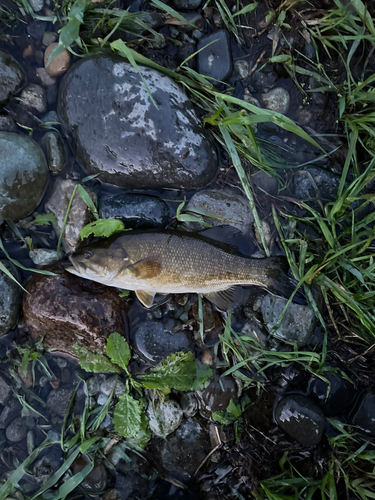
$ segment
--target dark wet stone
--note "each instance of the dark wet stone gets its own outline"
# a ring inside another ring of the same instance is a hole
[[[12,132],[2,131],[0,135],[0,218],[17,221],[25,217],[37,208],[43,196],[48,183],[49,173],[45,158],[43,152],[36,142],[28,136]]]
[[[8,103],[12,96],[16,94],[24,85],[26,81],[26,76],[21,66],[7,53],[3,51],[0,51],[0,107],[4,106]]]
[[[140,229],[165,228],[170,220],[170,209],[165,201],[157,197],[139,194],[124,193],[103,197],[100,202],[99,212],[99,216],[104,219],[119,219],[123,221],[126,228]]]
[[[182,422],[177,430],[165,440],[156,438],[150,451],[150,459],[157,468],[180,481],[188,481],[192,476],[200,464],[205,458],[211,449],[210,443],[207,435],[195,419],[190,418]]]
[[[18,416],[20,415],[21,411],[21,406],[18,400],[12,399],[10,399],[7,403],[2,410],[0,414],[0,429],[5,429],[10,423],[13,420]]]
[[[232,62],[232,58],[230,50],[230,43],[227,31],[222,30],[201,39],[198,44],[197,50],[200,50],[198,57],[198,72],[203,75],[219,80],[224,81],[230,77],[233,69]],[[218,40],[203,50],[201,49],[215,40]]]
[[[323,204],[336,199],[338,189],[340,182],[340,177],[318,167],[307,167],[295,174],[293,179],[294,193],[296,197],[302,200],[316,200],[317,198],[321,200]],[[314,202],[314,206],[318,206],[316,202]]]
[[[174,334],[160,321],[147,321],[141,323],[134,328],[133,338],[134,340],[134,346],[141,357],[152,364],[156,364],[173,352],[181,351],[186,352],[192,349],[192,341],[191,334],[181,331]]]
[[[38,41],[42,39],[46,29],[47,23],[43,21],[40,21],[36,20],[28,24],[27,29],[27,33],[33,38]]]
[[[62,458],[58,451],[54,450],[49,447],[46,455],[36,461],[33,466],[33,477],[37,482],[40,485],[44,484],[56,471],[60,467],[62,462]]]
[[[0,271],[0,336],[6,335],[16,324],[21,308],[21,289],[15,282],[2,271]],[[20,274],[13,264],[7,259],[0,260],[0,261],[12,274],[19,282],[20,279]]]
[[[176,9],[179,10],[194,10],[199,8],[202,2],[202,0],[173,0],[173,4]]]
[[[232,377],[221,377],[211,381],[209,385],[204,389],[196,392],[199,405],[199,410],[201,415],[206,418],[210,418],[213,412],[221,411],[225,411],[231,400],[235,399],[237,394],[237,386]]]
[[[40,144],[44,151],[45,151],[50,171],[54,173],[58,173],[64,169],[66,164],[66,153],[64,144],[61,135],[56,131],[51,130],[47,132],[41,139]]]
[[[343,378],[338,374],[334,373],[325,373],[324,377],[329,381],[330,385],[323,380],[317,377],[313,377],[309,382],[309,394],[319,405],[324,412],[326,416],[336,416],[340,414],[351,405],[356,395],[356,391],[354,385],[347,380]]]
[[[351,423],[360,427],[366,432],[372,436],[375,436],[375,391],[371,390],[367,390],[361,397],[358,404],[355,412],[351,419]]]
[[[64,416],[67,408],[71,399],[74,390],[73,386],[68,388],[61,388],[51,391],[48,396],[46,403],[50,410],[60,416]]]
[[[271,195],[276,195],[278,191],[278,182],[276,178],[272,175],[268,175],[265,171],[260,170],[253,175],[252,175],[250,179],[252,184],[254,187]]]
[[[86,494],[91,495],[97,495],[101,494],[105,490],[107,486],[107,482],[108,474],[106,469],[104,465],[97,461],[96,461],[92,470],[84,479],[80,485]],[[73,474],[78,474],[87,465],[92,462],[89,458],[83,455],[76,459],[72,466]]]
[[[72,67],[64,77],[59,89],[58,110],[63,127],[72,140],[77,159],[89,174],[99,173],[100,180],[130,189],[169,188],[192,190],[205,185],[212,179],[217,170],[217,154],[198,118],[191,103],[186,95],[173,80],[151,69],[142,66],[141,71],[159,108],[153,105],[138,74],[132,66],[119,57],[96,56],[83,59]]]
[[[0,115],[0,130],[12,131],[11,132],[18,130],[17,129],[17,127],[15,121],[8,115]]]
[[[309,447],[317,445],[320,441],[322,437],[325,422],[325,418],[321,410],[311,400],[304,396],[300,395],[289,395],[282,399],[277,405],[275,413],[275,419],[277,423],[284,431],[303,445]]]
[[[23,308],[25,322],[33,338],[37,340],[44,336],[43,347],[66,353],[75,357],[72,347],[74,343],[79,342],[93,352],[101,352],[105,350],[106,338],[112,333],[116,331],[121,333],[123,326],[121,311],[126,303],[125,299],[120,299],[115,289],[87,280],[78,277],[65,272],[61,266],[55,266],[48,269],[58,274],[55,276],[50,276],[35,274],[27,284],[28,294],[24,293]]]
[[[4,405],[9,396],[11,389],[11,388],[1,376],[0,379],[0,404]]]
[[[13,420],[9,424],[6,429],[6,436],[9,441],[14,442],[18,442],[26,438],[29,429],[27,428],[24,417],[18,417]]]
[[[265,92],[271,89],[276,83],[278,78],[276,74],[272,71],[258,71],[253,74],[253,80],[257,87],[258,87],[259,91],[265,91]]]
[[[267,294],[262,300],[261,311],[266,329],[276,338],[286,342],[294,343],[299,347],[306,346],[315,328],[316,320],[314,312],[306,305],[301,305],[294,303],[290,304],[286,312],[278,329],[273,333],[273,328],[277,323],[285,307],[287,300],[281,297]]]

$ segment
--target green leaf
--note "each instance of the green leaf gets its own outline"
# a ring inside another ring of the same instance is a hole
[[[142,430],[142,415],[144,412],[144,402],[141,400],[135,400],[127,391],[121,395],[114,411],[113,421],[116,432],[123,437],[136,438]]]
[[[235,418],[237,418],[242,414],[242,410],[241,407],[237,406],[234,402],[235,401],[231,400],[226,410],[227,412]]]
[[[223,425],[229,425],[233,423],[235,419],[231,416],[225,411],[215,411],[217,412],[213,412],[211,416],[212,420],[216,421]]]
[[[90,195],[86,189],[80,184],[77,184],[77,189],[82,199],[86,204],[89,209],[97,220],[99,219],[99,215],[98,214],[97,209]]]
[[[112,362],[118,365],[125,371],[127,371],[127,367],[131,356],[130,348],[124,337],[119,334],[120,333],[115,332],[110,335],[107,340],[106,352],[108,356]]]
[[[55,224],[57,224],[57,220],[54,214],[50,213],[46,214],[38,214],[33,221],[31,221],[27,224],[27,228],[28,227],[34,224],[41,225],[46,225],[50,223]]]
[[[209,373],[207,369],[198,372],[194,353],[190,352],[185,353],[181,352],[177,352],[172,354],[162,361],[160,364],[153,368],[146,374],[139,377],[144,387],[151,389],[158,389],[168,393],[170,389],[173,389],[185,392],[195,390],[195,386],[201,386],[204,381],[211,376],[212,371]],[[199,377],[197,381],[197,376]]]
[[[202,390],[204,387],[207,380],[212,378],[213,374],[213,370],[207,365],[201,362],[197,361],[196,362],[196,377],[194,383],[192,387],[192,391]]]
[[[151,438],[152,434],[149,428],[149,419],[146,413],[143,411],[141,415],[141,426],[139,430],[139,431],[135,437],[130,439],[131,443],[132,444],[140,448],[144,449]],[[145,403],[144,401],[144,405],[145,407]]]
[[[88,224],[80,230],[80,236],[82,240],[86,238],[91,234],[98,237],[103,236],[108,237],[115,233],[124,231],[125,229],[123,222],[119,220],[113,219],[99,219],[95,221]]]
[[[116,366],[103,354],[96,354],[91,352],[85,347],[77,343],[73,344],[73,350],[75,354],[79,357],[79,364],[85,371],[95,373],[122,373],[122,370]]]

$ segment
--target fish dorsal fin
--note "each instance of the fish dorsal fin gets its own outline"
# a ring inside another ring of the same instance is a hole
[[[152,305],[154,299],[155,293],[144,290],[136,290],[135,293],[138,299],[146,308],[150,308]]]
[[[150,279],[155,277],[159,275],[161,270],[161,266],[160,259],[156,256],[152,256],[138,261],[133,264],[130,264],[127,268],[131,274],[140,279]]]
[[[224,311],[231,309],[233,309],[240,304],[244,296],[242,288],[238,286],[234,286],[225,290],[217,292],[213,292],[204,294],[204,298],[205,297],[214,304],[220,309]]]

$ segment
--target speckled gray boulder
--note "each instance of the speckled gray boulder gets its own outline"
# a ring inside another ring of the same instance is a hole
[[[194,213],[194,209],[202,210],[216,215],[217,217],[200,216],[205,222],[213,226],[228,225],[235,227],[244,233],[250,232],[254,222],[254,218],[247,198],[241,194],[238,190],[230,189],[209,189],[200,191],[193,195],[186,208],[186,211],[190,211]],[[199,230],[205,227],[197,223],[190,223],[189,230]]]
[[[21,66],[7,53],[3,51],[0,51],[0,108],[6,105],[14,94],[16,94],[19,89],[22,88],[25,83],[26,79],[25,74]]]
[[[272,334],[277,338],[283,341],[296,344],[299,347],[306,346],[309,340],[315,327],[316,321],[314,313],[309,306],[292,303],[287,310],[278,329]],[[261,308],[264,324],[270,334],[273,328],[277,323],[282,313],[287,302],[285,298],[267,294],[262,301]]]
[[[17,221],[25,217],[35,210],[39,204],[43,196],[48,183],[49,173],[45,158],[42,150],[34,140],[23,134],[5,131],[0,131],[0,218],[5,219],[9,219]]]
[[[15,282],[2,271],[0,269],[0,336],[6,335],[16,324],[20,312],[21,304],[21,289]],[[5,259],[0,261],[15,277],[18,280],[20,280],[20,276],[13,264]]]
[[[205,185],[212,179],[217,170],[217,154],[198,118],[192,105],[187,96],[173,80],[152,69],[141,67],[141,71],[159,109],[153,105],[139,75],[132,66],[119,57],[95,56],[82,60],[74,65],[65,76],[59,88],[58,111],[63,127],[72,140],[77,159],[89,174],[99,173],[100,180],[130,189],[169,188],[192,190]]]

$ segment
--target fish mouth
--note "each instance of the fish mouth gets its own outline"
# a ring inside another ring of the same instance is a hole
[[[71,255],[69,257],[70,263],[71,261],[72,266],[70,266],[66,267],[66,270],[71,273],[78,276],[83,276],[81,275],[85,274],[85,270],[86,266],[82,265],[82,263],[78,261]]]
[[[77,276],[81,276],[81,273],[73,266],[69,266],[65,268],[65,270],[72,274],[76,275]]]

